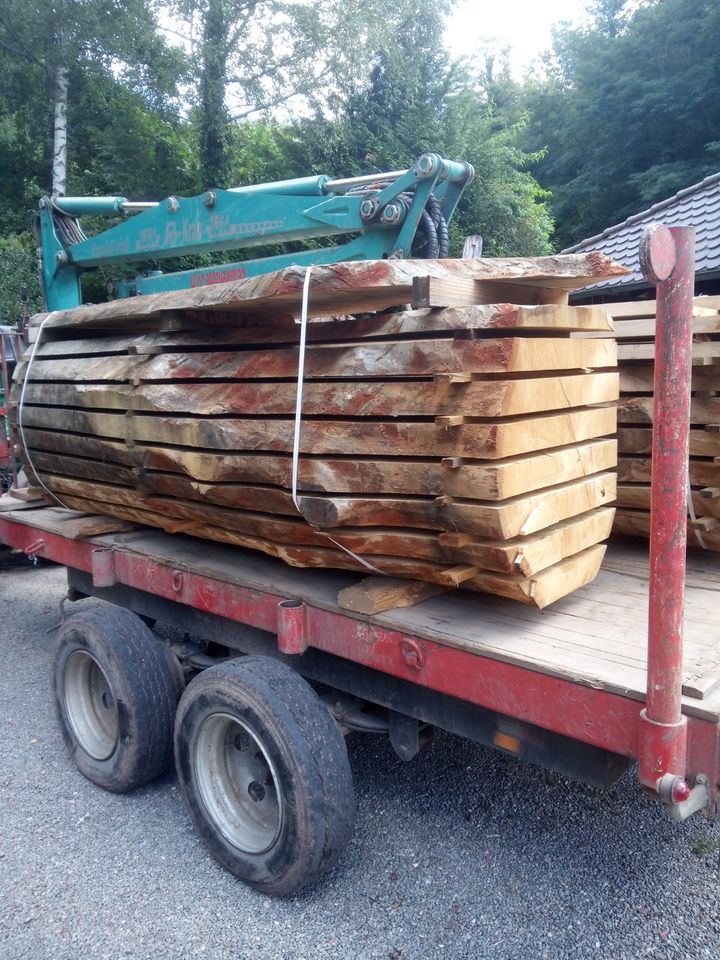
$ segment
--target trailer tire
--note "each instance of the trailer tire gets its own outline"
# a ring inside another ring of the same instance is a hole
[[[354,815],[354,793],[345,743],[339,728],[311,687],[292,669],[266,656],[245,656],[211,667],[192,680],[180,701],[175,724],[175,755],[180,787],[196,827],[214,857],[231,872],[261,892],[276,896],[290,895],[334,866],[351,837]]]
[[[95,784],[112,792],[127,792],[159,776],[171,767],[174,715],[184,684],[181,667],[173,654],[145,625],[138,616],[125,609],[107,605],[69,617],[61,624],[56,645],[53,675],[55,709],[65,744],[80,772]]]

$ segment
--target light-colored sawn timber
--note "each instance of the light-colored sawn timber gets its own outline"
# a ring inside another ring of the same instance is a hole
[[[586,330],[572,335],[584,337],[614,337],[618,342],[621,398],[618,409],[618,438],[620,453],[618,507],[615,530],[647,537],[650,527],[653,404],[656,308],[655,300],[601,305],[614,324],[614,331]],[[691,489],[688,494],[689,546],[717,550],[719,545],[716,527],[720,516],[719,499],[714,493],[720,486],[720,433],[716,432],[720,415],[720,297],[695,297],[693,304],[692,388],[689,475]]]
[[[313,268],[298,445],[297,501],[292,495],[299,357],[298,311],[304,268],[208,288],[80,308],[34,319],[35,355],[21,359],[11,400],[14,435],[30,478],[69,508],[264,551],[293,565],[350,569],[367,574],[361,555],[381,573],[444,588],[492,592],[541,607],[589,582],[598,570],[614,510],[618,381],[616,343],[605,335],[613,325],[602,310],[567,306],[567,290],[623,271],[600,254],[511,261],[398,261]],[[423,596],[423,589],[408,587],[397,596]],[[27,378],[22,410],[19,389]]]

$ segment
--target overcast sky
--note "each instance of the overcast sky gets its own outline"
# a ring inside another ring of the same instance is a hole
[[[446,34],[446,45],[455,56],[471,55],[492,40],[511,47],[511,62],[514,72],[520,78],[525,67],[551,43],[551,26],[562,21],[580,22],[584,17],[585,0],[492,0],[488,3],[481,0],[461,0],[449,22]]]

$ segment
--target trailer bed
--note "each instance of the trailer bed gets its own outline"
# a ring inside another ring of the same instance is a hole
[[[88,539],[95,552],[142,559],[146,569],[181,571],[210,583],[234,585],[262,594],[303,601],[309,607],[452,649],[635,701],[646,700],[648,575],[647,544],[630,538],[610,544],[603,567],[595,581],[542,611],[497,597],[457,591],[426,600],[414,607],[397,609],[368,617],[341,609],[337,602],[338,591],[358,581],[358,574],[321,570],[297,569],[259,553],[149,528],[138,528],[128,532],[110,533]],[[714,723],[720,722],[720,639],[717,616],[720,587],[720,556],[691,549],[688,557],[684,639],[683,713]],[[8,524],[32,528],[34,542],[45,533],[66,539],[70,523],[81,515],[60,508],[28,507],[0,512],[0,541]],[[28,541],[28,535],[3,538],[13,545]],[[35,551],[56,560],[51,546]],[[72,555],[60,560],[73,566]],[[75,540],[78,549],[89,541]]]

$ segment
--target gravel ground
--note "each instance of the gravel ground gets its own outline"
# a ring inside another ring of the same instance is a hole
[[[63,570],[14,565],[0,570],[0,628],[3,642],[0,675],[0,814],[0,959],[79,960],[198,957],[239,960],[411,960],[469,958],[528,960],[655,958],[665,960],[720,957],[719,830],[698,817],[684,826],[675,824],[626,776],[609,792],[598,791],[445,735],[419,759],[404,765],[380,738],[354,738],[349,745],[358,799],[355,837],[337,869],[321,883],[288,901],[272,901],[244,887],[213,863],[195,834],[172,776],[125,797],[106,793],[87,782],[67,761],[52,711],[48,681],[59,600],[64,590]]]

